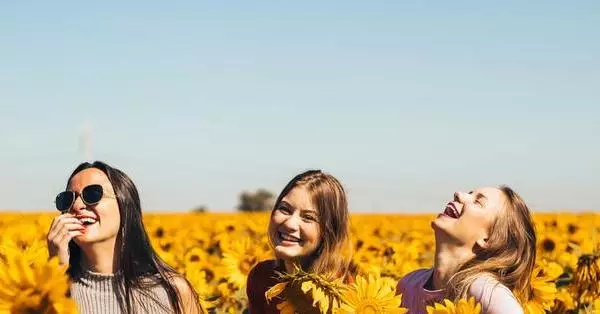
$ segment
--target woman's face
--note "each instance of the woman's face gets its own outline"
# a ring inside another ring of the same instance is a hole
[[[308,256],[314,252],[319,247],[321,234],[318,219],[318,215],[317,210],[312,201],[309,192],[303,187],[295,187],[285,196],[277,206],[272,213],[269,225],[269,235],[274,247],[276,257],[283,260],[292,261],[302,257]]]
[[[486,242],[489,235],[489,231],[496,219],[504,210],[506,201],[506,197],[500,189],[491,187],[487,187],[477,189],[468,193],[460,192],[454,193],[454,197],[432,223],[432,226],[436,232],[436,241],[448,241],[456,243],[457,245],[471,247],[477,243],[482,244]]]
[[[68,190],[73,191],[78,195],[69,212],[77,217],[83,224],[85,228],[83,235],[75,237],[74,240],[79,246],[102,242],[106,242],[116,239],[119,230],[120,222],[119,208],[113,188],[107,176],[101,170],[93,168],[89,168],[80,172],[73,176],[69,184]],[[103,197],[96,205],[86,205],[82,200],[80,195],[85,187],[94,184],[100,184],[103,188]]]

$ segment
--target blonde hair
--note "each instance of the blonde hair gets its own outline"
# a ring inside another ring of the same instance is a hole
[[[351,261],[352,249],[350,238],[350,227],[348,206],[346,194],[342,185],[335,177],[320,170],[309,170],[294,177],[284,188],[275,202],[273,211],[277,209],[284,197],[294,188],[303,187],[310,194],[312,202],[316,209],[320,233],[320,242],[315,252],[303,258],[300,265],[304,270],[337,278],[345,278],[348,273],[349,266]]]
[[[508,186],[501,186],[500,189],[506,197],[505,211],[497,217],[490,230],[487,246],[479,249],[475,252],[476,256],[461,266],[458,272],[451,277],[446,287],[446,298],[454,300],[468,297],[469,288],[473,281],[483,274],[490,275],[511,290],[523,301],[529,300],[531,294],[530,277],[534,267],[536,256],[536,234],[532,218],[528,207],[522,198]]]

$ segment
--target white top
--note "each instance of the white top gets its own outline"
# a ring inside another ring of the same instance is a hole
[[[481,303],[482,313],[495,314],[524,314],[523,309],[514,294],[505,286],[492,277],[484,274],[475,280],[469,289],[469,295],[473,296],[477,302]],[[432,305],[436,302],[441,303],[444,297],[444,290],[438,290],[431,291],[423,288],[434,271],[431,269],[421,269],[412,272],[403,277],[398,283],[397,289],[397,293],[402,293],[402,306],[409,309],[409,313],[422,314],[426,313],[425,309],[427,305]]]

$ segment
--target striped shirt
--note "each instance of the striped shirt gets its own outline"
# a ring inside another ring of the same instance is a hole
[[[117,296],[117,281],[114,274],[105,274],[97,273],[84,269],[82,275],[77,278],[72,282],[70,290],[71,296],[77,304],[79,313],[92,314],[105,314],[122,313]],[[161,285],[154,285],[148,289],[145,289],[143,294],[140,290],[133,289],[133,298],[132,306],[135,313],[174,313],[166,291]]]

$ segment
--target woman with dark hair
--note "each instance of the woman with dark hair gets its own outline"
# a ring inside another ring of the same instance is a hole
[[[58,256],[60,262],[69,266],[67,272],[72,281],[71,294],[81,313],[201,313],[198,296],[187,280],[160,259],[152,247],[142,221],[141,205],[137,189],[132,181],[125,173],[102,162],[97,161],[93,163],[82,163],[74,171],[69,178],[65,191],[58,194],[56,198],[56,207],[62,213],[53,220],[47,237],[50,256]]]

